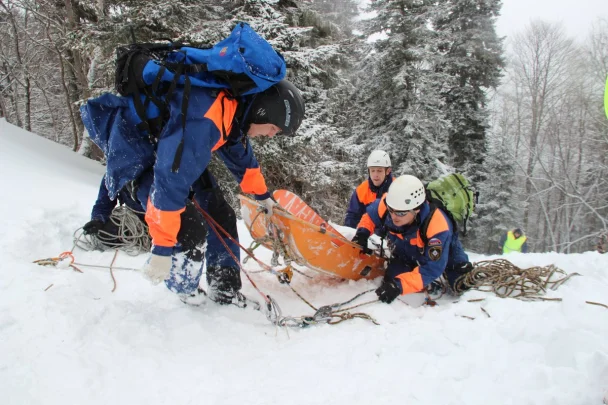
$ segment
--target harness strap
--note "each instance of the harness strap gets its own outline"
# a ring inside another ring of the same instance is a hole
[[[182,100],[181,111],[182,133],[182,137],[175,153],[174,160],[172,166],[172,172],[174,173],[178,172],[181,162],[183,151],[184,145],[185,133],[187,118],[187,112],[189,101],[189,97],[191,89],[191,83],[188,75],[185,75],[185,81],[184,90]]]
[[[427,233],[430,222],[434,214],[438,207],[436,206],[434,202],[430,202],[430,210],[429,214],[425,220],[420,224],[419,229],[419,233],[422,240],[425,246],[428,242],[428,238]]]

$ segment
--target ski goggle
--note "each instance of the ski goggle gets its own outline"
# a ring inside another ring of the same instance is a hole
[[[391,207],[387,205],[387,210],[388,208],[389,213],[398,217],[405,217],[408,213],[412,213],[416,214],[414,210],[400,211],[395,210],[391,208]]]

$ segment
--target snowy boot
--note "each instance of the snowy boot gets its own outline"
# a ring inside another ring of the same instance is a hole
[[[165,281],[167,288],[178,295],[183,302],[193,305],[200,305],[204,302],[205,296],[199,286],[199,282],[202,275],[203,262],[191,260],[183,253],[178,253],[173,255],[172,267],[169,276]]]
[[[199,306],[203,304],[207,299],[207,295],[204,290],[199,287],[195,292],[188,294],[177,294],[182,302],[188,305],[195,306]]]
[[[247,301],[243,294],[239,292],[242,286],[239,269],[235,267],[217,266],[212,266],[207,268],[208,296],[211,300],[221,305],[227,305],[232,304],[241,307],[246,307]]]

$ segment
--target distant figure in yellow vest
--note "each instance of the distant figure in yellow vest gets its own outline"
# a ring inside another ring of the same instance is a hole
[[[514,252],[528,253],[527,238],[523,233],[520,228],[516,228],[516,229],[508,231],[507,234],[502,237],[499,246],[502,250],[503,254]]]

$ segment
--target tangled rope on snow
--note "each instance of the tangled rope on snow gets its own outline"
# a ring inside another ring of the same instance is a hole
[[[504,298],[508,297],[523,300],[551,300],[543,297],[548,289],[555,290],[571,278],[581,274],[575,273],[569,274],[553,265],[543,267],[538,266],[522,269],[505,259],[484,260],[474,264],[474,269],[457,280],[455,285],[456,291],[463,291],[465,284],[477,290],[494,293],[499,297]]]
[[[149,235],[147,225],[136,215],[144,213],[134,211],[126,206],[117,206],[113,211],[109,219],[117,228],[116,234],[111,234],[101,229],[96,235],[85,235],[81,227],[74,232],[74,244],[81,249],[88,251],[96,250],[119,249],[133,256],[150,251],[151,245],[151,239]]]

